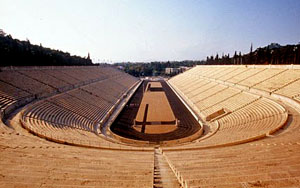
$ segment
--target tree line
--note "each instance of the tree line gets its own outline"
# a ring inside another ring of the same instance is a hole
[[[13,39],[11,35],[7,35],[0,29],[0,54],[1,62],[0,66],[58,66],[81,65],[94,65],[89,57],[85,58],[78,56],[70,55],[69,53],[44,47],[40,44],[41,45],[35,45],[31,44],[29,40],[25,41],[21,41],[17,39]]]
[[[235,52],[233,56],[230,59],[229,55],[222,55],[222,57],[219,57],[218,54],[216,56],[212,56],[208,57],[204,63],[204,64],[211,65],[226,65],[230,64],[237,65],[243,64],[247,65],[256,64],[273,64],[277,65],[282,64],[300,64],[300,44],[294,45],[290,45],[282,46],[276,43],[271,43],[271,44],[267,46],[262,48],[258,48],[254,51],[252,51],[252,45],[251,45],[249,54],[242,55],[240,51],[239,53]]]
[[[192,67],[196,65],[235,65],[266,64],[300,64],[300,43],[296,45],[290,45],[282,46],[276,43],[271,43],[269,46],[257,48],[254,52],[251,45],[249,53],[241,55],[241,52],[237,52],[235,51],[234,55],[227,54],[220,56],[217,54],[214,56],[209,56],[204,60],[195,60],[175,61],[159,62],[141,63],[143,62],[135,63],[131,62],[119,63],[115,63],[114,65],[122,69],[126,72],[132,75],[137,77],[144,76],[161,76],[165,75],[165,68],[178,68],[183,66],[186,67]]]
[[[114,65],[122,69],[127,73],[132,75],[136,77],[145,76],[153,76],[164,75],[165,73],[165,68],[178,68],[182,66],[189,67],[191,67],[201,63],[201,61],[190,61],[186,60],[188,61],[175,61],[159,62],[159,61],[147,63],[139,62],[131,63],[133,62],[119,63],[115,63]]]

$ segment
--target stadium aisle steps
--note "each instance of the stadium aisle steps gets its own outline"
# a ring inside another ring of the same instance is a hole
[[[164,158],[164,157],[158,149],[155,149],[154,152],[154,164],[153,187],[156,188],[174,188],[178,187],[179,188],[181,187],[177,179],[172,170],[165,159]]]

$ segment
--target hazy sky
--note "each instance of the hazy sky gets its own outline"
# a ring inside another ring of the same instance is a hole
[[[233,54],[235,50],[245,53],[249,52],[251,41],[254,48],[267,45],[274,41],[283,45],[288,44],[296,44],[300,42],[300,0],[164,0],[0,0],[0,28],[15,38],[23,40],[29,39],[32,44],[41,44],[46,47],[67,51],[74,55],[86,56],[89,51],[94,62],[111,61],[115,62],[124,61],[184,60],[188,59],[192,60],[203,59],[211,55],[226,53]]]

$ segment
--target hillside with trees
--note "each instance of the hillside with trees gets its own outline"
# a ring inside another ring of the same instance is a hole
[[[21,41],[17,39],[13,39],[11,35],[7,35],[0,29],[0,56],[1,62],[0,66],[58,66],[81,65],[93,65],[93,64],[89,57],[84,58],[77,56],[70,55],[69,53],[44,47],[40,44],[41,45],[35,45],[31,44],[29,40],[25,41]]]

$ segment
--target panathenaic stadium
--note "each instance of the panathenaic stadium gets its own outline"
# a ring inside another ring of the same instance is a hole
[[[169,79],[151,79],[140,80],[110,66],[46,67],[2,67],[0,73],[0,103],[1,111],[0,134],[0,187],[18,187],[22,188],[49,187],[123,187],[134,188],[149,187],[218,188],[285,187],[294,188],[300,186],[300,66],[294,65],[220,65],[218,66],[197,66]]]

